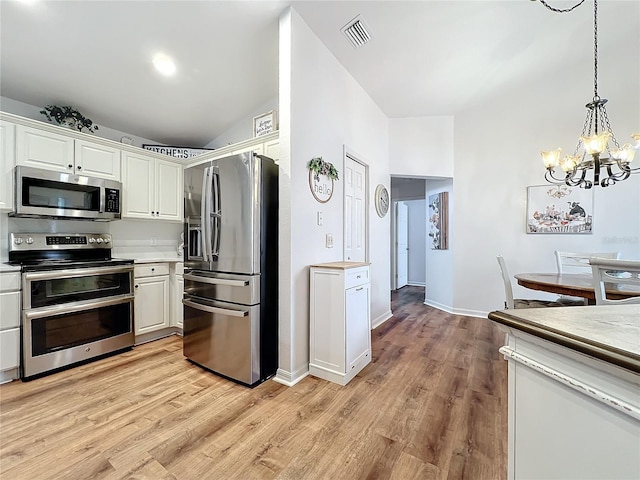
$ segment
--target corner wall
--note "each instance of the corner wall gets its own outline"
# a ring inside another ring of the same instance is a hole
[[[389,251],[389,215],[381,219],[375,213],[371,197],[376,185],[381,183],[390,188],[388,160],[388,119],[310,29],[294,9],[289,9],[282,15],[280,23],[280,163],[280,343],[278,380],[288,384],[295,383],[308,373],[309,347],[309,264],[343,260],[343,154],[345,146],[369,165],[369,203],[367,211],[370,237],[369,256],[371,263],[371,315],[373,324],[379,318],[390,316]],[[342,176],[335,184],[333,198],[326,204],[317,203],[309,190],[307,162],[317,155],[334,164]],[[334,248],[325,248],[325,236],[328,232],[334,236]],[[316,213],[322,210],[324,218],[323,226],[316,225]]]

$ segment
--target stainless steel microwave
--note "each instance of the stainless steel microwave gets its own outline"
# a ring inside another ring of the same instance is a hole
[[[16,217],[81,219],[87,220],[108,221],[121,218],[121,204],[122,186],[120,182],[104,179],[21,166],[16,166],[15,171],[15,211],[9,214]]]

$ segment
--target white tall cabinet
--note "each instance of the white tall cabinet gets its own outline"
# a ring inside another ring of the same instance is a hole
[[[334,262],[314,265],[310,266],[310,374],[339,384],[344,386],[371,361],[370,304],[370,265],[362,262]]]

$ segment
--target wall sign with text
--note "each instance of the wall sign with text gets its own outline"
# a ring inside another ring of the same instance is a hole
[[[277,120],[277,114],[275,110],[270,111],[256,117],[254,117],[253,122],[254,137],[262,136],[273,132],[278,129]]]
[[[210,152],[214,149],[208,149],[196,148],[173,146],[159,145],[143,144],[141,148],[151,151],[174,157],[175,158],[187,159]]]

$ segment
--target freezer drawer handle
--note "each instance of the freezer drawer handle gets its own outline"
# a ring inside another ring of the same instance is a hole
[[[249,312],[245,311],[233,310],[216,307],[207,306],[187,300],[183,300],[183,304],[192,308],[203,311],[211,313],[216,313],[229,316],[242,317],[248,316]]]
[[[199,276],[195,275],[187,274],[184,275],[184,279],[198,282],[211,284],[218,285],[226,285],[238,287],[248,286],[250,281],[237,280],[216,278],[212,278]]]

